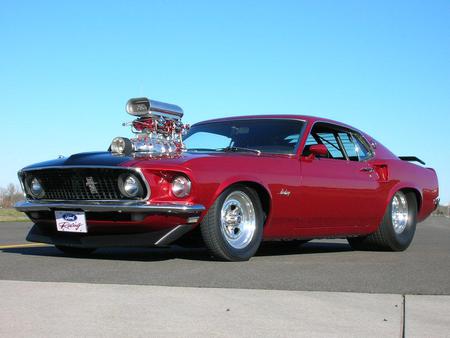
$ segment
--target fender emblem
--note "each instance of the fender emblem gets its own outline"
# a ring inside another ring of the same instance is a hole
[[[94,177],[86,177],[86,185],[89,189],[92,195],[93,194],[98,194],[98,191],[96,187],[96,183],[93,178]]]
[[[279,193],[279,195],[286,196],[290,196],[291,192],[286,189],[282,189]]]

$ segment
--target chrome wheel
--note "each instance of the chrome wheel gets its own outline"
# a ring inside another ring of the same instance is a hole
[[[254,235],[256,228],[256,221],[255,210],[252,201],[248,195],[241,191],[232,191],[226,198],[223,203],[221,210],[220,223],[221,221],[221,231],[226,242],[232,247],[236,249],[241,249],[246,247],[251,241]]]
[[[394,196],[392,200],[391,207],[391,217],[392,223],[395,233],[400,234],[404,231],[409,221],[409,213],[408,202],[406,197],[404,193],[399,190]]]

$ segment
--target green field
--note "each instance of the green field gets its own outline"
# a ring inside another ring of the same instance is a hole
[[[0,222],[4,222],[6,221],[10,222],[21,221],[29,221],[29,218],[23,213],[19,212],[14,209],[7,208],[5,209],[1,208],[0,211]]]

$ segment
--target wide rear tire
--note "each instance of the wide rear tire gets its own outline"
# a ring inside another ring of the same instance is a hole
[[[222,260],[231,261],[244,261],[249,259],[255,254],[259,247],[262,240],[263,232],[264,214],[259,197],[255,190],[240,184],[229,187],[219,196],[203,219],[200,228],[203,240],[210,253],[215,257]]]
[[[397,191],[394,195],[390,202],[382,221],[377,231],[367,236],[352,237],[347,239],[350,245],[354,250],[369,250],[392,251],[403,251],[408,248],[412,241],[415,233],[417,218],[418,205],[416,195],[412,192]]]

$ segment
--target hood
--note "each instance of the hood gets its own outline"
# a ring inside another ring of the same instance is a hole
[[[109,152],[86,152],[72,155],[66,158],[60,158],[48,161],[38,163],[28,166],[23,169],[29,169],[45,167],[64,166],[112,166],[135,167],[147,167],[176,166],[180,166],[193,159],[209,157],[233,156],[238,154],[226,153],[213,154],[209,153],[183,153],[170,156],[172,157],[150,156],[136,157],[130,156],[116,155]]]
[[[28,166],[23,169],[29,169],[41,167],[64,166],[119,166],[123,163],[128,162],[134,158],[123,156],[114,156],[109,152],[86,152],[72,155],[69,157],[65,157],[43,162],[38,163]]]

